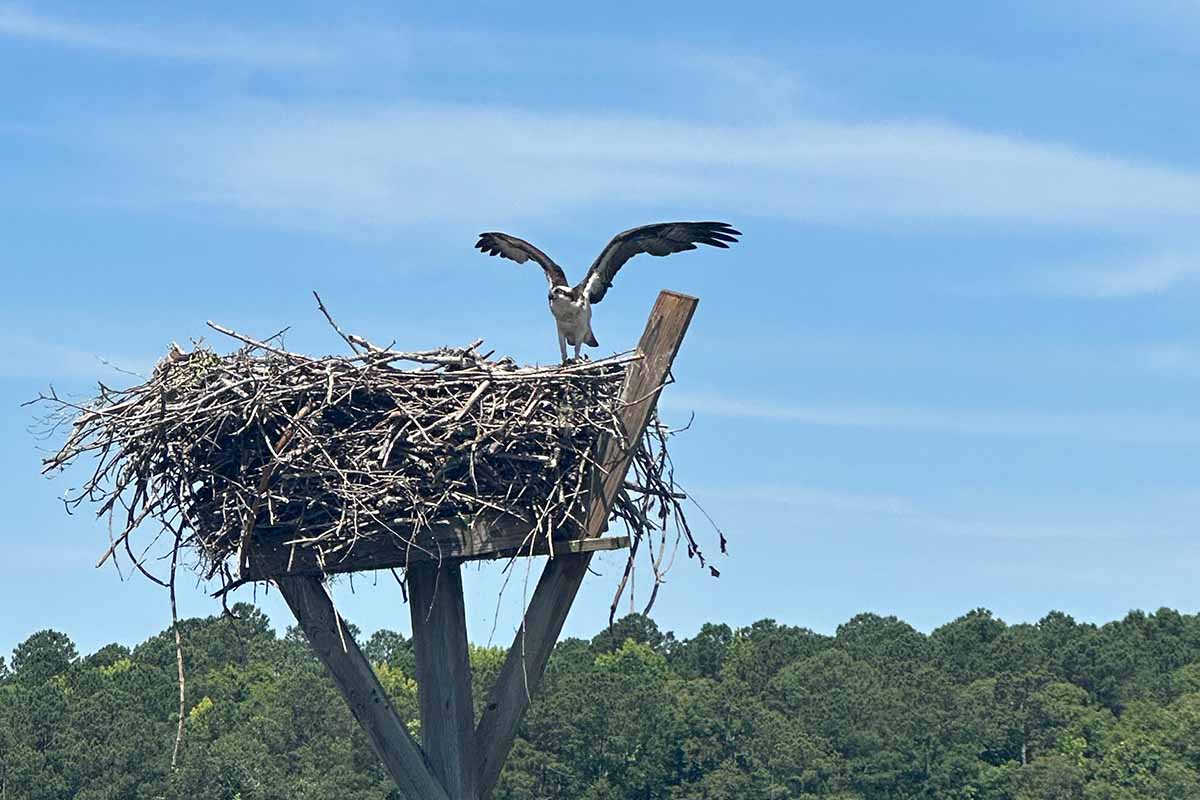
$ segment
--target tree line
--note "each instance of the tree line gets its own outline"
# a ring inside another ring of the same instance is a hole
[[[678,639],[641,615],[628,616],[590,640],[568,639],[558,644],[493,797],[503,800],[566,798],[589,800],[740,800],[754,798],[1033,800],[1148,800],[1200,798],[1200,617],[1161,608],[1096,627],[1055,611],[1035,624],[1008,625],[980,608],[925,635],[894,617],[859,614],[828,636],[766,619],[744,628],[708,623],[692,638]],[[175,770],[170,764],[178,713],[174,635],[169,629],[132,648],[113,643],[81,658],[68,636],[48,629],[31,635],[0,662],[0,800],[43,800],[343,798],[381,800],[397,796],[335,689],[294,627],[280,637],[257,608],[238,604],[230,616],[183,620],[187,691],[186,734]],[[401,634],[383,629],[368,638],[363,649],[414,735],[420,732],[411,646]],[[503,661],[503,649],[471,646],[477,710]]]

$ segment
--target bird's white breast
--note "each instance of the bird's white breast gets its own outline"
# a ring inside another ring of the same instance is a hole
[[[577,301],[573,301],[569,296],[554,294],[549,299],[550,309],[557,322],[559,329],[565,332],[577,332],[581,335],[585,332],[590,322],[590,305],[586,298],[581,298]]]
[[[551,297],[549,302],[552,313],[560,322],[566,323],[584,319],[586,315],[586,300],[572,301],[570,297],[556,294]]]

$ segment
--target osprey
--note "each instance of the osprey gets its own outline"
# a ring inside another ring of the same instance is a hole
[[[542,251],[525,240],[499,232],[482,233],[475,247],[492,256],[498,255],[521,264],[531,259],[542,267],[550,285],[548,298],[550,310],[555,318],[561,354],[564,362],[568,360],[566,345],[573,345],[576,360],[584,344],[595,348],[598,344],[591,327],[591,307],[603,299],[616,274],[629,259],[640,253],[663,256],[696,248],[699,243],[725,249],[742,234],[724,222],[673,222],[646,225],[623,232],[614,237],[594,261],[583,280],[574,287],[570,287],[563,269]]]

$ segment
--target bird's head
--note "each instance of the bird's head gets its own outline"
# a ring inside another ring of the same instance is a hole
[[[549,297],[552,300],[556,299],[567,300],[573,299],[573,291],[571,287],[563,285],[556,285],[551,287]]]

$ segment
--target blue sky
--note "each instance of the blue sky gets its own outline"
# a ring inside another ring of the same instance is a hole
[[[736,248],[630,262],[594,319],[603,353],[633,345],[658,288],[688,291],[703,299],[662,408],[670,421],[696,420],[674,448],[679,474],[732,541],[718,581],[683,561],[671,573],[655,610],[661,625],[688,636],[710,618],[743,625],[765,616],[827,632],[860,610],[898,615],[926,630],[980,605],[1011,621],[1036,620],[1053,608],[1100,622],[1135,608],[1196,610],[1200,352],[1195,310],[1200,282],[1200,118],[1195,87],[1200,58],[1200,6],[1186,0],[1061,2],[772,4],[432,4],[346,3],[331,17],[325,3],[205,3],[203,11],[161,4],[0,3],[0,312],[0,426],[8,444],[0,458],[6,514],[0,545],[10,564],[0,588],[0,651],[44,626],[66,631],[84,648],[140,640],[169,622],[161,589],[93,566],[107,539],[103,522],[64,514],[57,500],[73,478],[41,479],[27,400],[50,383],[82,398],[96,380],[128,380],[109,365],[146,372],[171,342],[207,336],[208,318],[263,336],[290,324],[289,346],[318,354],[340,349],[310,300],[316,288],[348,330],[418,348],[475,339],[525,360],[553,360],[557,350],[539,273],[471,250],[477,232],[499,228],[532,239],[577,275],[616,230],[660,219],[727,219],[746,234]],[[502,579],[495,565],[468,569],[469,620],[475,640],[506,642],[522,607],[523,573],[495,600]],[[408,626],[391,578],[335,586],[338,607],[364,629]],[[608,555],[583,590],[566,632],[589,635],[603,624],[621,560]],[[186,586],[184,613],[211,613],[203,588]],[[289,619],[275,595],[256,597],[278,624]]]

